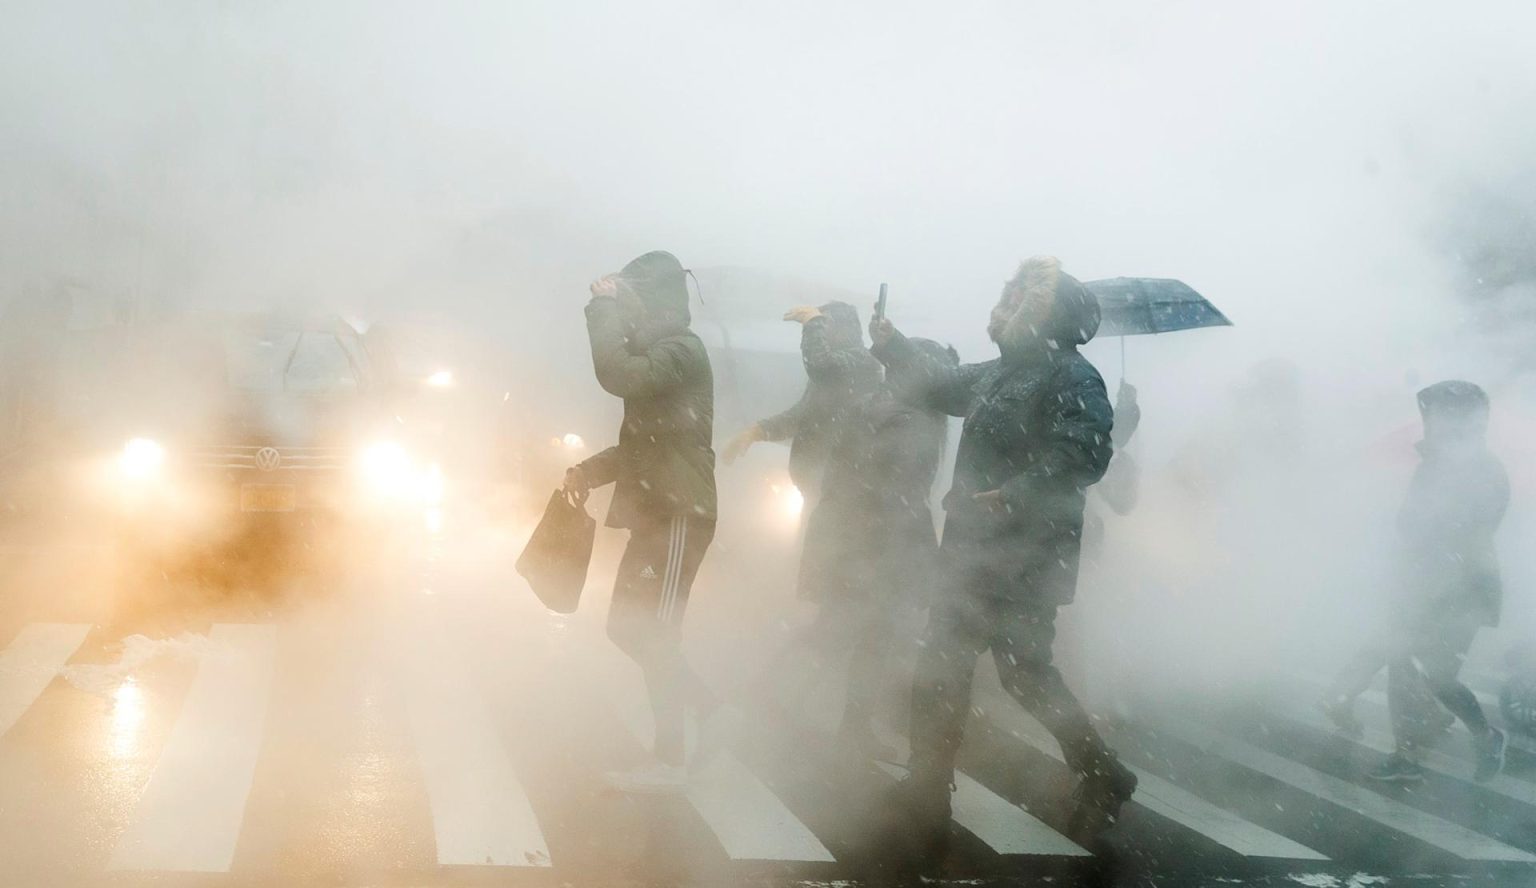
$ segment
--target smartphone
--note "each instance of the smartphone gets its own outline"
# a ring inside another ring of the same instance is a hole
[[[886,317],[886,313],[888,292],[888,287],[885,282],[880,285],[879,293],[875,309],[875,319],[882,320]]]

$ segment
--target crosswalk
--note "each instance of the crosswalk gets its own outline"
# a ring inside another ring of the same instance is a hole
[[[472,661],[440,622],[424,618],[404,640],[394,638],[388,680],[402,712],[403,743],[424,804],[419,819],[430,827],[431,860],[441,868],[558,869],[598,839],[576,840],[589,825],[549,811],[546,797],[530,791],[530,763],[515,751],[517,730],[540,731],[540,724],[518,724],[493,705]],[[102,824],[106,870],[143,873],[230,873],[239,871],[249,805],[271,722],[282,715],[277,676],[285,652],[281,625],[222,623],[211,626],[152,766],[123,822]],[[1316,832],[1253,820],[1253,798],[1240,799],[1180,776],[1204,762],[1239,768],[1311,800],[1320,815],[1342,808],[1380,836],[1404,837],[1465,862],[1536,866],[1536,783],[1514,774],[1473,786],[1464,761],[1446,754],[1431,755],[1426,764],[1469,792],[1529,815],[1523,829],[1498,829],[1462,811],[1433,812],[1382,789],[1326,771],[1233,734],[1181,722],[1156,728],[1190,749],[1189,760],[1167,768],[1135,767],[1141,784],[1135,802],[1143,824],[1171,843],[1190,833],[1236,857],[1296,865],[1350,864],[1316,844]],[[806,815],[806,797],[783,797],[780,786],[797,761],[770,763],[727,747],[696,774],[684,801],[712,847],[728,861],[835,867],[848,851],[848,839]],[[19,629],[0,651],[0,757],[26,754],[28,713],[51,694],[80,693],[56,678],[93,640],[91,626],[38,622]],[[955,779],[954,822],[995,860],[1086,859],[1097,853],[1067,838],[1056,816],[1002,797],[987,780],[962,771]],[[1041,727],[1014,706],[985,704],[977,711],[1025,750],[1061,761],[1060,751]],[[602,704],[636,747],[648,743],[651,728],[643,698],[603,679]],[[1283,716],[1317,737],[1328,737],[1318,717],[1299,705]],[[1374,723],[1359,744],[1376,753],[1390,750],[1390,738]],[[882,739],[904,751],[905,740],[892,732]]]

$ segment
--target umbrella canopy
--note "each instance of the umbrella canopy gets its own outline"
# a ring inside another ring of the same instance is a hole
[[[1099,336],[1122,336],[1156,334],[1203,327],[1232,326],[1231,321],[1204,297],[1183,282],[1171,279],[1121,277],[1085,282],[1084,286],[1099,299],[1102,315]]]

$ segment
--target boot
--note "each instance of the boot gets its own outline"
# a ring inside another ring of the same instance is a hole
[[[1075,807],[1068,825],[1068,835],[1081,845],[1088,846],[1117,822],[1123,804],[1132,797],[1138,782],[1136,775],[1117,760],[1110,758],[1102,765],[1083,777],[1073,796]]]

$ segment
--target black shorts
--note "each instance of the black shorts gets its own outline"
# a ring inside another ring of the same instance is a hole
[[[631,529],[631,536],[619,567],[609,615],[609,634],[625,636],[637,631],[677,630],[683,620],[694,580],[715,532],[714,520],[679,516],[668,520]]]

